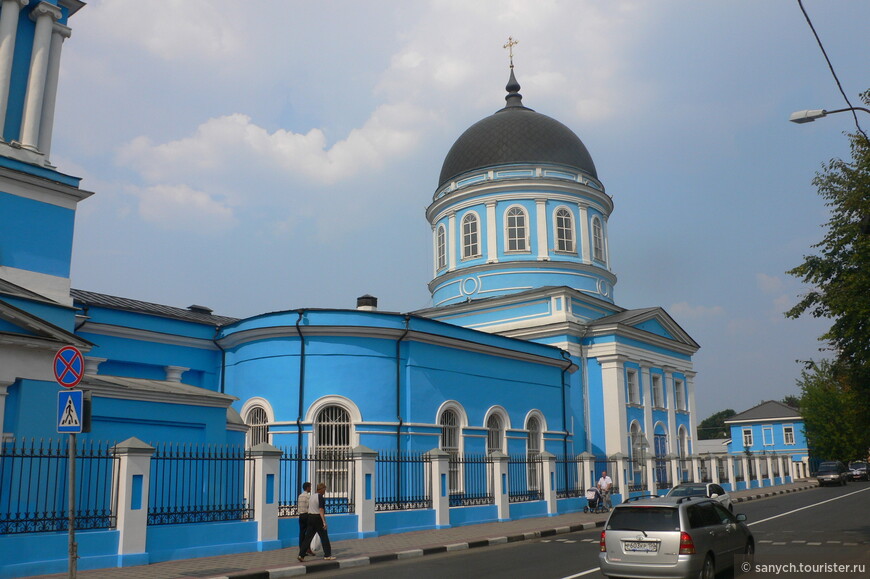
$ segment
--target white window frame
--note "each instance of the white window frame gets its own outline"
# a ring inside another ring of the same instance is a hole
[[[751,428],[743,428],[742,431],[743,440],[743,444],[744,448],[751,448],[753,445],[753,432]]]
[[[542,472],[541,468],[540,457],[543,450],[543,421],[536,413],[528,417],[526,422],[527,438],[527,482],[529,491],[541,491],[540,485],[542,484],[541,476]],[[536,424],[535,430],[531,427]]]
[[[469,211],[463,215],[461,222],[462,248],[462,260],[478,258],[482,255],[481,242],[480,216],[474,211]],[[468,230],[473,223],[473,231]]]
[[[653,408],[664,408],[664,397],[662,376],[658,374],[651,374],[651,385],[653,400]]]
[[[783,439],[785,445],[796,445],[795,439],[794,430],[794,425],[783,425]]]
[[[685,389],[683,380],[679,379],[674,379],[674,388],[675,406],[676,410],[683,411],[687,410],[686,405]]]
[[[626,369],[626,385],[628,396],[628,404],[641,404],[640,391],[638,379],[638,372],[633,369]]]
[[[603,225],[602,220],[597,216],[592,217],[592,235],[593,259],[606,264],[606,256],[604,246],[604,240]]]
[[[441,270],[447,267],[446,227],[440,223],[436,229],[436,270]]]
[[[773,426],[762,426],[762,438],[763,446],[773,446],[775,443],[774,439]]]
[[[555,209],[553,216],[553,227],[555,242],[554,250],[559,253],[576,253],[574,222],[574,217],[572,212],[567,207],[561,206]]]
[[[512,205],[505,210],[504,217],[504,247],[505,253],[528,253],[530,250],[529,233],[529,221],[528,212],[520,205]],[[512,242],[516,244],[516,247],[511,247]],[[518,219],[522,223],[517,223]]]

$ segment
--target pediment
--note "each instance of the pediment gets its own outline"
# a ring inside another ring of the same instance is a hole
[[[598,319],[589,326],[596,332],[611,331],[619,333],[630,332],[636,339],[651,334],[650,338],[659,339],[675,342],[696,350],[701,347],[663,308],[657,307],[629,310]]]
[[[89,351],[93,344],[58,326],[47,321],[32,313],[12,305],[4,300],[0,300],[0,339],[6,343],[19,343],[23,345],[40,346],[72,345],[84,351]]]

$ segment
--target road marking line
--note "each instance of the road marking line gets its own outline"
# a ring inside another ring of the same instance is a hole
[[[746,526],[751,526],[775,519],[784,516],[810,508],[816,507],[826,503],[841,499],[856,494],[870,490],[870,486],[861,490],[836,497],[810,505],[799,508],[764,519],[750,523]]]
[[[576,574],[564,577],[561,579],[573,579],[596,572],[600,571],[600,568],[593,568],[588,570],[587,570]]]

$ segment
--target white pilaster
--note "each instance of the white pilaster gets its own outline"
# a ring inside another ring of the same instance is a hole
[[[113,454],[119,458],[118,466],[117,529],[119,533],[118,556],[144,555],[146,551],[147,517],[149,508],[150,462],[155,449],[142,441],[134,437],[121,442],[112,448]]]
[[[38,141],[40,133],[40,123],[42,116],[48,70],[53,24],[62,16],[59,8],[46,2],[40,2],[31,12],[30,17],[36,22],[28,81],[25,98],[20,142],[24,148],[34,151],[38,151]]]
[[[578,204],[580,218],[578,219],[580,229],[578,239],[580,245],[582,262],[586,264],[591,264],[589,227],[587,206],[583,204]]]
[[[676,423],[675,412],[675,396],[674,389],[673,368],[663,368],[664,372],[662,389],[664,401],[667,410],[668,430],[668,439],[671,452],[675,452],[677,448]],[[690,453],[688,448],[683,451],[688,454]]]
[[[549,261],[549,253],[547,227],[547,218],[546,199],[540,198],[535,200],[536,206],[536,221],[538,253],[536,258],[540,261]]]
[[[367,447],[361,445],[353,448],[353,453],[356,479],[354,492],[355,508],[358,518],[358,528],[361,538],[375,535],[375,503],[376,481],[376,464],[377,452]]]
[[[449,454],[443,450],[435,448],[426,453],[430,458],[429,464],[430,466],[429,474],[430,486],[432,494],[432,504],[435,511],[435,524],[436,528],[450,528],[449,484]]]
[[[685,381],[685,386],[687,399],[686,401],[688,410],[690,415],[689,418],[690,429],[691,429],[692,452],[694,452],[694,441],[698,441],[697,430],[697,423],[695,409],[694,378],[697,373],[690,371],[684,371]]]
[[[4,426],[5,406],[6,398],[8,394],[8,387],[12,385],[15,381],[2,381],[0,384],[0,443],[2,443],[4,439]]]
[[[254,519],[257,524],[258,539],[260,543],[278,542],[278,505],[281,450],[267,443],[263,442],[250,449],[250,454],[253,459],[255,492],[253,499]],[[275,547],[281,546],[279,542]]]
[[[0,15],[0,141],[5,127],[5,118],[7,113],[9,92],[11,80],[11,72],[18,25],[20,13],[20,9],[28,5],[29,0],[3,0]]]
[[[653,400],[652,395],[650,365],[646,362],[641,362],[638,374],[639,386],[641,393],[643,406],[644,420],[644,434],[651,449],[655,447],[652,447],[654,431],[653,427],[652,408]]]
[[[487,248],[487,263],[494,263],[498,262],[497,238],[498,232],[496,210],[496,201],[487,201],[486,206]]]
[[[48,66],[45,85],[45,91],[39,130],[38,148],[45,156],[47,161],[50,153],[56,103],[61,54],[64,39],[70,37],[71,29],[56,22],[52,30]]]
[[[457,230],[455,225],[456,221],[456,216],[455,212],[450,212],[448,219],[448,223],[446,241],[446,249],[448,257],[448,270],[451,271],[455,270],[456,266],[456,256],[457,252],[461,246],[461,236],[462,232]]]
[[[616,355],[612,356],[602,356],[597,359],[601,365],[605,435],[605,452],[608,456],[620,452],[624,452],[625,436],[627,431],[626,418],[626,402],[623,365],[625,358],[621,356]]]

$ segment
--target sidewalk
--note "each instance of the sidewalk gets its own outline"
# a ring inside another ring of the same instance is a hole
[[[334,561],[325,561],[317,557],[311,557],[302,565],[295,560],[299,549],[295,547],[263,552],[255,552],[166,562],[134,567],[79,571],[77,575],[83,579],[178,579],[227,578],[273,579],[329,570],[374,564],[381,562],[531,539],[603,526],[607,514],[574,513],[549,517],[534,518],[498,523],[489,523],[436,530],[420,531],[369,538],[338,541],[333,544],[333,553],[338,559]],[[817,487],[815,480],[803,480],[790,484],[731,493],[734,502],[738,503]],[[62,579],[67,574],[39,577]]]

